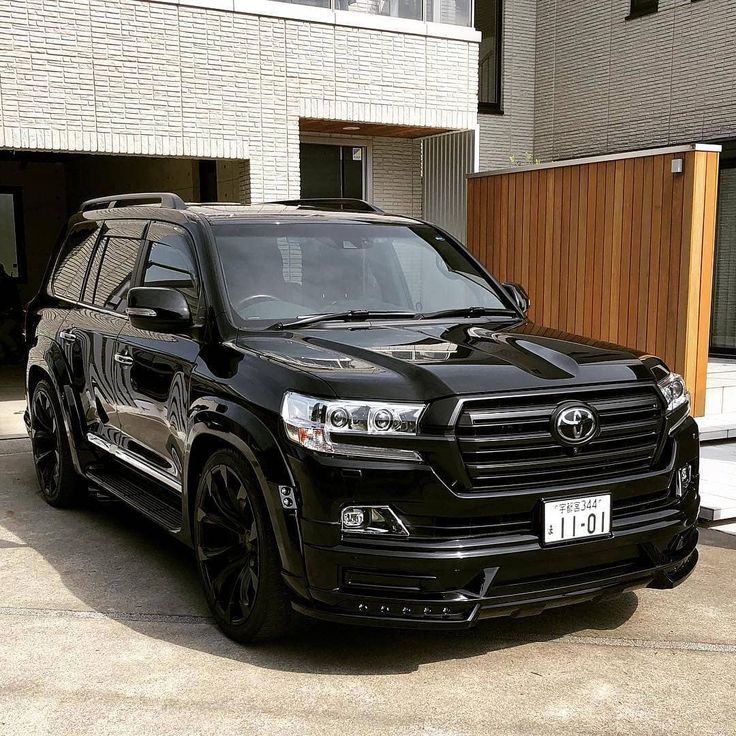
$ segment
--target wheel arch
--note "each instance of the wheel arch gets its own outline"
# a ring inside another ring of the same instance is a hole
[[[279,498],[279,485],[293,485],[293,478],[274,436],[262,421],[244,407],[217,399],[209,401],[199,399],[197,403],[200,409],[192,418],[190,427],[183,487],[184,521],[181,537],[186,543],[193,544],[194,511],[198,482],[207,460],[217,449],[232,448],[244,457],[253,474],[253,478],[264,499],[276,539],[285,580],[300,595],[306,595],[305,576],[299,527],[295,511],[284,511]]]
[[[77,472],[81,474],[83,470],[79,452],[84,442],[84,427],[77,398],[73,390],[71,380],[64,357],[58,345],[52,340],[48,339],[36,345],[29,355],[25,378],[27,403],[29,413],[33,392],[40,381],[45,380],[52,385],[60,408],[69,443],[72,461]]]

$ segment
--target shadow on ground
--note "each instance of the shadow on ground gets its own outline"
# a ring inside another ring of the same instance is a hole
[[[458,632],[414,632],[316,624],[303,635],[280,642],[241,647],[227,639],[212,624],[202,598],[191,552],[153,525],[116,502],[92,502],[77,511],[59,511],[47,506],[38,493],[30,453],[0,454],[0,475],[5,481],[0,488],[0,554],[9,584],[0,594],[0,608],[75,611],[86,608],[119,621],[145,635],[180,646],[274,670],[305,673],[367,675],[412,672],[424,663],[477,657],[491,651],[538,641],[548,641],[583,630],[614,631],[635,613],[639,601],[633,592],[599,604],[582,604],[523,619],[498,619],[481,622],[477,628]],[[23,548],[31,548],[36,554],[22,555]]]

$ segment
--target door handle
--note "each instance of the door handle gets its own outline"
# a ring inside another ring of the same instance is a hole
[[[60,338],[65,342],[72,343],[76,342],[76,336],[74,333],[66,331],[62,331],[58,333]]]
[[[120,353],[116,353],[114,356],[114,361],[124,366],[131,366],[134,362],[133,358],[129,355]]]

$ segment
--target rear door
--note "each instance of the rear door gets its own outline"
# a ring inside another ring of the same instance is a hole
[[[80,301],[67,314],[60,334],[71,370],[77,392],[81,399],[84,422],[88,440],[108,450],[123,443],[116,406],[117,385],[121,377],[121,368],[116,359],[116,338],[126,322],[127,296],[147,221],[112,220],[104,224],[85,278],[83,270],[77,277],[83,285]]]
[[[118,338],[118,353],[122,362],[118,396],[118,409],[121,426],[127,437],[127,447],[141,461],[148,464],[153,474],[178,491],[181,487],[189,396],[190,377],[200,350],[199,342],[193,337],[197,329],[180,334],[170,334],[138,329],[127,320]],[[186,230],[170,223],[152,222],[147,233],[145,251],[136,285],[176,288],[184,294],[188,302],[195,325],[200,324],[204,306],[201,296],[201,282],[193,244]]]
[[[52,340],[60,345],[68,362],[71,356],[71,343],[63,339],[63,325],[70,309],[75,309],[80,301],[84,278],[93,254],[100,230],[99,222],[84,222],[72,226],[66,236],[48,282],[47,290],[53,301],[38,300],[42,305],[36,318],[37,326],[35,330],[37,340]]]

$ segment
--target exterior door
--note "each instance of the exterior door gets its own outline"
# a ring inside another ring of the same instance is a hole
[[[348,146],[301,143],[300,151],[301,198],[348,198],[365,199],[365,166],[367,150],[364,146]]]
[[[81,397],[83,417],[88,439],[105,449],[122,444],[115,398],[117,384],[121,377],[120,367],[116,361],[116,340],[126,321],[127,295],[142,239],[145,221],[110,221],[103,229],[90,262],[86,279],[83,270],[76,277],[83,286],[80,302],[68,311],[59,334],[60,340],[67,358],[77,394]]]
[[[123,373],[118,384],[118,411],[122,428],[126,436],[127,449],[138,457],[159,480],[178,490],[181,486],[191,372],[199,354],[199,343],[188,334],[175,335],[138,329],[127,321],[118,338],[117,350]],[[200,321],[200,282],[192,244],[185,230],[172,224],[152,222],[148,232],[146,249],[137,285],[177,288],[186,296],[196,325]]]

